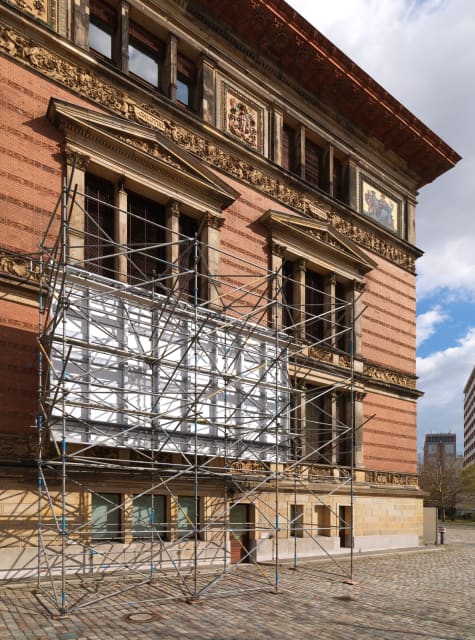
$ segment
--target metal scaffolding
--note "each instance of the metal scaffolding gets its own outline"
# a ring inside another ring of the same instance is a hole
[[[302,556],[327,555],[341,576],[352,579],[352,519],[355,418],[353,356],[354,296],[343,300],[318,289],[314,308],[287,300],[293,277],[253,262],[214,247],[221,268],[211,274],[199,224],[193,234],[172,233],[159,222],[124,210],[130,230],[137,223],[147,230],[124,246],[96,212],[110,204],[70,188],[65,185],[41,245],[38,496],[38,590],[47,606],[62,613],[100,605],[114,595],[130,603],[173,598],[188,599],[260,589],[279,590],[282,561],[296,568]],[[338,512],[334,498],[337,493],[346,496],[349,512]],[[303,495],[315,514],[322,508],[320,519],[304,515]],[[348,556],[333,554],[334,545],[341,542]],[[342,411],[335,416],[335,397],[341,398]]]

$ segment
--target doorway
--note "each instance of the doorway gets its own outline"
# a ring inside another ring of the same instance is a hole
[[[230,527],[231,531],[230,538],[231,563],[235,564],[241,562],[249,562],[250,538],[250,504],[240,504],[232,505],[230,511]]]
[[[352,510],[350,506],[339,506],[339,529],[340,547],[345,548],[352,548]]]

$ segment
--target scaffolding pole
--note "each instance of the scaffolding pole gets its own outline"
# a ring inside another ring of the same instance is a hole
[[[72,180],[66,183],[40,247],[38,474],[38,589],[50,608],[62,614],[101,605],[119,594],[136,603],[175,598],[193,600],[206,595],[225,595],[259,589],[280,590],[280,563],[289,561],[296,570],[302,559],[324,554],[332,559],[340,574],[352,580],[355,430],[354,347],[355,302],[315,289],[312,295],[319,305],[296,305],[285,299],[282,270],[212,247],[220,262],[219,273],[208,272],[208,247],[200,240],[200,228],[191,235],[167,230],[162,220],[112,208],[126,220],[131,237],[126,245],[117,241],[101,215],[111,204],[71,188]],[[345,516],[335,505],[335,495],[344,495],[351,511]],[[350,556],[332,553],[339,536]],[[304,516],[301,495],[312,504]],[[57,238],[51,247],[46,240],[54,232]],[[77,229],[72,224],[82,216],[83,223]],[[287,286],[297,286],[287,276]],[[343,409],[335,416],[336,403]]]

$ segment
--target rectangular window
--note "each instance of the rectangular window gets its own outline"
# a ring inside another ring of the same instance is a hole
[[[290,537],[303,537],[304,523],[304,514],[303,505],[299,504],[290,504]]]
[[[282,131],[282,167],[290,171],[294,171],[295,148],[295,132],[291,126],[284,124]]]
[[[184,537],[194,537],[195,530],[199,530],[199,512],[200,508],[199,499],[197,504],[194,496],[177,496],[177,536],[181,538]]]
[[[104,2],[100,0],[90,0],[89,11],[90,11],[89,26],[89,46],[94,52],[107,59],[112,60],[114,56],[114,42],[117,22],[117,18],[115,10]]]
[[[129,26],[129,44],[128,48],[129,64],[129,72],[141,78],[158,89],[160,85],[160,68],[163,57],[163,45],[152,35],[137,25],[131,22]]]
[[[166,497],[163,495],[144,495],[133,498],[132,511],[132,533],[134,539],[148,539],[155,538],[161,540],[166,540],[168,535],[166,511]]]
[[[305,145],[305,180],[314,186],[323,187],[323,150],[320,146],[309,140],[306,140]]]
[[[199,226],[197,220],[180,213],[179,224],[180,241],[179,252],[180,284],[180,291],[192,302],[195,296],[195,285],[197,285],[198,291],[198,298],[201,299],[201,294],[200,289],[201,283],[201,279],[195,280],[195,250],[196,247],[195,238],[198,232]],[[196,271],[200,272],[199,265],[196,265]]]
[[[155,289],[159,291],[164,287],[164,281],[160,282],[160,276],[166,271],[166,255],[165,244],[166,240],[165,219],[165,211],[162,205],[136,194],[128,192],[128,238],[129,256],[128,271],[129,283],[137,285],[145,285],[152,280],[156,280]]]
[[[179,103],[189,108],[193,107],[194,94],[196,83],[196,67],[193,62],[178,53],[177,60],[177,83],[176,98]]]
[[[316,387],[308,385],[305,392],[305,430],[304,434],[305,442],[305,452],[311,461],[323,464],[332,464],[332,452],[331,448],[332,434],[331,400],[325,387]]]
[[[104,494],[92,494],[91,515],[91,537],[93,541],[107,540],[108,541],[121,541],[121,511],[119,506],[121,499],[120,495],[103,493]]]
[[[85,230],[85,247],[84,251],[85,267],[90,272],[109,277],[115,277],[114,240],[114,220],[115,216],[114,199],[114,187],[110,182],[86,173]]]
[[[324,505],[315,505],[316,522],[317,530],[317,535],[326,536],[331,536],[331,512],[330,508]]]
[[[349,410],[349,396],[344,393],[338,393],[336,401],[336,415],[338,442],[338,464],[344,466],[350,466],[352,457],[352,441],[351,418],[351,414]]]
[[[348,303],[346,299],[346,290],[343,284],[339,283],[336,283],[335,290],[335,303],[336,325],[335,329],[336,335],[336,344],[337,348],[343,351],[348,352],[350,348],[350,323]]]
[[[324,336],[324,328],[325,318],[321,315],[325,312],[324,301],[324,294],[323,290],[324,284],[323,276],[308,269],[305,274],[305,313],[306,317],[305,330],[305,335],[308,340],[322,340]]]

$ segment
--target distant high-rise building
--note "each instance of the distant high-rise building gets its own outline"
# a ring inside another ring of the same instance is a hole
[[[474,366],[469,377],[464,389],[464,467],[475,462],[475,366]]]
[[[438,462],[448,464],[456,461],[456,434],[452,433],[438,433],[434,434],[427,434],[425,438],[424,449],[424,463],[425,465],[432,462]]]

